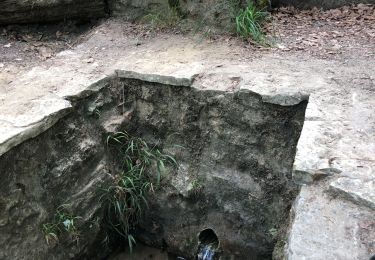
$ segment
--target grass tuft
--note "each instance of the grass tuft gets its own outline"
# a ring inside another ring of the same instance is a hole
[[[52,222],[49,222],[42,225],[42,230],[44,234],[47,244],[51,244],[52,242],[59,243],[59,238],[63,233],[68,234],[70,238],[78,243],[79,239],[79,233],[75,224],[76,220],[81,217],[74,216],[67,211],[66,205],[60,205],[57,209]]]
[[[246,39],[250,39],[259,44],[265,44],[265,36],[262,29],[262,26],[268,16],[267,12],[263,10],[258,8],[252,1],[249,1],[247,6],[245,9],[241,9],[236,17],[236,28],[237,32],[242,38]]]
[[[119,132],[115,134],[108,136],[106,145],[116,147],[122,159],[123,165],[123,171],[113,176],[113,182],[111,186],[102,189],[102,195],[99,200],[107,202],[106,219],[111,229],[126,239],[129,245],[129,249],[132,250],[135,240],[131,233],[132,230],[138,222],[144,211],[148,207],[147,198],[147,194],[154,191],[160,184],[162,178],[165,174],[167,165],[177,166],[177,162],[172,156],[163,153],[156,147],[150,147],[143,139],[131,136],[125,132]]]

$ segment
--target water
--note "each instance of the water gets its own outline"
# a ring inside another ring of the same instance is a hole
[[[213,260],[214,258],[215,252],[214,248],[210,245],[205,245],[201,250],[199,254],[198,255],[198,260]]]

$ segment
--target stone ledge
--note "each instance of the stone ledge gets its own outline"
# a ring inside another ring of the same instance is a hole
[[[29,125],[21,126],[14,126],[13,124],[5,123],[0,123],[0,156],[7,152],[12,148],[31,138],[33,138],[37,136],[48,129],[56,123],[60,119],[66,115],[71,111],[71,104],[67,100],[59,99],[53,99],[53,106],[49,106],[43,107],[45,113],[40,120],[40,114],[35,115],[36,119],[29,118],[30,122]]]
[[[154,74],[141,73],[133,71],[121,70],[116,70],[117,77],[121,78],[132,79],[136,79],[148,82],[158,83],[163,84],[177,86],[182,86],[189,87],[193,84],[194,76],[189,78],[182,78],[164,75]]]
[[[373,211],[365,207],[361,207],[348,201],[337,198],[333,198],[326,193],[330,182],[320,181],[310,185],[304,185],[292,208],[292,217],[288,234],[288,239],[285,248],[285,259],[292,260],[310,259],[308,260],[339,259],[358,260],[369,259],[370,253],[373,249],[370,241],[364,239],[363,231],[360,227],[369,221],[373,221]],[[370,229],[366,231],[372,232]]]
[[[117,74],[119,78],[137,79],[145,81],[178,86],[190,87],[193,81],[193,77],[189,78],[179,78],[171,76],[166,76],[154,74],[145,74],[129,71],[117,70],[116,73],[102,78],[95,82],[74,92],[70,91],[65,96],[65,92],[61,93],[63,97],[54,96],[52,97],[46,97],[31,102],[30,109],[26,111],[22,115],[15,117],[0,114],[0,156],[21,143],[42,133],[58,122],[58,120],[68,114],[72,105],[68,100],[72,101],[81,99],[90,95],[109,85],[109,81],[114,79]]]
[[[309,94],[298,92],[293,93],[275,94],[273,95],[261,94],[262,98],[263,101],[267,103],[279,105],[284,106],[292,106],[298,104],[303,101],[308,101],[309,99]]]
[[[330,183],[330,191],[334,194],[350,200],[355,203],[361,206],[365,206],[375,210],[375,178],[367,180],[349,178],[347,177],[342,177]]]

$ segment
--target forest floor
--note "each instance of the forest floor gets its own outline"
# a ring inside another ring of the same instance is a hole
[[[135,42],[136,48],[146,42],[151,50],[160,48],[158,39],[163,38],[173,41],[173,37],[177,35],[187,38],[200,49],[211,44],[228,46],[229,48],[236,47],[238,54],[226,58],[250,57],[254,58],[265,53],[274,53],[284,56],[296,55],[306,57],[306,55],[323,59],[342,60],[349,59],[374,58],[375,54],[374,48],[375,42],[375,6],[360,4],[352,7],[345,7],[324,11],[316,9],[300,11],[290,7],[276,10],[272,13],[271,20],[266,26],[267,35],[272,38],[273,46],[269,48],[261,47],[241,40],[234,34],[229,32],[207,35],[198,32],[193,35],[189,30],[182,32],[178,29],[164,29],[152,28],[146,24],[134,24],[117,20],[115,25],[120,27],[121,35],[112,35],[107,47],[110,48],[111,43],[118,41],[122,42],[126,41]],[[113,20],[102,20],[89,23],[82,23],[70,21],[57,24],[14,25],[0,27],[0,83],[6,83],[16,74],[52,58],[60,51],[71,49],[99,30],[107,35],[113,25]],[[153,41],[157,46],[151,46]]]

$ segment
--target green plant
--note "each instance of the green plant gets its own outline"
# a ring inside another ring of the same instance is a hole
[[[203,185],[201,180],[197,178],[193,180],[192,183],[192,190],[196,193],[197,193],[203,189]]]
[[[166,164],[177,165],[176,160],[171,156],[167,154],[163,154],[156,146],[150,147],[143,139],[131,136],[125,132],[121,132],[108,136],[106,145],[116,147],[123,163],[123,171],[113,176],[113,182],[111,186],[102,189],[103,193],[100,199],[107,202],[106,219],[111,229],[128,240],[130,251],[136,242],[131,233],[131,231],[137,223],[143,212],[145,207],[148,207],[146,196],[148,192],[152,192],[159,186],[160,182],[166,171]]]
[[[272,237],[273,239],[277,239],[276,238],[278,234],[278,230],[275,228],[271,228],[270,230],[269,228],[269,233]]]
[[[53,241],[57,242],[59,241],[58,236],[61,230],[60,229],[58,225],[59,224],[53,223],[46,223],[42,225],[42,230],[44,234],[45,239],[47,243],[48,244],[49,244]]]
[[[59,240],[59,236],[63,233],[68,234],[74,241],[78,242],[79,237],[79,233],[77,229],[75,224],[76,220],[81,217],[74,216],[68,212],[65,205],[60,205],[57,209],[52,222],[46,223],[42,225],[42,230],[44,234],[47,244],[49,244],[53,241],[58,242]]]
[[[77,233],[77,229],[75,225],[75,220],[80,218],[81,217],[72,216],[74,215],[68,213],[64,207],[65,206],[60,206],[57,211],[55,215],[56,222],[63,228],[63,230],[71,234],[75,234]]]
[[[244,9],[240,10],[236,18],[236,29],[238,34],[242,37],[246,39],[250,38],[257,43],[265,43],[265,37],[262,28],[262,26],[268,15],[266,11],[258,9],[256,5],[251,1],[249,1],[247,7]]]

